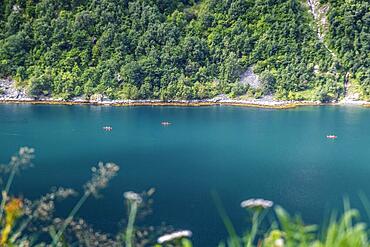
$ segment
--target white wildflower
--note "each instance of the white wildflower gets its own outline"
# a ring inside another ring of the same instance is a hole
[[[59,187],[54,193],[54,197],[56,197],[58,199],[64,199],[70,196],[73,196],[77,194],[77,192],[75,190],[68,188]]]
[[[148,197],[149,196],[152,196],[155,192],[155,188],[150,188],[147,192]]]
[[[113,163],[108,163],[104,165],[101,161],[97,167],[93,167],[92,169],[93,175],[92,174],[92,179],[86,183],[84,187],[85,189],[85,193],[90,194],[97,195],[98,191],[101,189],[105,188],[108,184],[108,183],[117,173],[120,167]]]
[[[273,202],[268,200],[260,199],[247,199],[249,200],[242,201],[240,205],[241,205],[242,208],[265,208],[263,209],[269,208],[273,206]]]
[[[142,201],[142,197],[138,194],[134,192],[130,191],[124,193],[124,197],[129,201],[138,203],[139,205]]]
[[[34,213],[34,216],[40,219],[46,219],[50,218],[55,206],[54,203],[54,201],[49,201],[45,202],[40,202]]]
[[[188,230],[182,230],[184,231],[180,231],[174,232],[170,234],[166,234],[158,238],[157,242],[160,244],[173,241],[177,239],[186,238],[190,238],[192,236],[192,232]]]
[[[51,218],[54,211],[55,205],[55,200],[65,199],[66,198],[77,194],[73,189],[58,187],[60,188],[52,188],[51,192],[43,196],[38,200],[34,201],[25,200],[25,214],[30,216],[32,218],[37,218],[43,220],[47,220]]]
[[[61,218],[55,218],[53,221],[54,224],[59,224],[63,222]]]
[[[277,239],[276,239],[274,243],[274,247],[284,247],[284,240],[281,238]]]
[[[25,147],[21,147],[18,152],[18,154],[12,157],[10,162],[9,165],[9,166],[17,171],[20,169],[22,169],[26,168],[31,165],[31,161],[34,157],[34,149],[32,148]]]

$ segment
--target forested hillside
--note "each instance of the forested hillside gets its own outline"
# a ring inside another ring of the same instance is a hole
[[[327,0],[321,0],[323,4],[328,3],[330,7],[328,15],[329,25],[328,33],[326,41],[335,52],[337,55],[343,70],[349,72],[350,77],[349,79],[351,83],[360,86],[360,92],[366,100],[370,99],[370,1],[349,1]]]
[[[370,78],[369,63],[370,39],[369,35],[370,15],[368,0],[321,0],[322,4],[329,5],[327,34],[322,42],[317,35],[318,26],[309,10],[307,1],[293,0],[61,0],[1,0],[0,15],[0,78],[12,78],[21,87],[26,87],[31,95],[61,97],[67,99],[77,96],[87,97],[99,93],[114,99],[195,99],[210,98],[223,93],[233,97],[243,95],[251,97],[273,94],[279,99],[303,99],[328,101],[343,98],[347,79],[357,86],[363,99],[370,98]],[[261,81],[261,86],[253,89],[240,78],[248,68],[252,68]]]

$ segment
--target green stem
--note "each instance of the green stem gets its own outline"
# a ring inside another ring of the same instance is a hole
[[[13,165],[13,167],[10,175],[7,181],[7,183],[4,190],[2,192],[2,197],[3,197],[1,201],[0,210],[0,223],[2,220],[4,210],[8,195],[12,182],[13,182],[16,171],[16,165]]]
[[[84,194],[77,203],[72,210],[65,221],[62,227],[57,233],[55,237],[53,239],[52,246],[56,246],[61,236],[64,232],[67,227],[72,221],[75,215],[81,207],[86,200],[90,195],[90,193],[89,192],[85,192]]]
[[[259,225],[259,211],[257,211],[253,213],[252,222],[252,227],[251,232],[247,245],[247,247],[252,247],[254,240],[256,236]]]
[[[26,219],[15,233],[10,239],[10,243],[14,243],[21,235],[26,228],[27,228],[28,224],[32,221],[33,217],[34,216],[30,216],[30,217]]]
[[[227,214],[224,208],[221,200],[217,193],[218,192],[212,191],[212,196],[215,203],[216,207],[229,235],[229,236],[231,243],[231,247],[236,247],[240,246],[240,243],[239,238],[233,225],[231,220]]]
[[[132,202],[131,204],[129,216],[128,223],[126,231],[126,247],[132,247],[132,237],[134,225],[135,220],[137,212],[138,207],[137,202]]]

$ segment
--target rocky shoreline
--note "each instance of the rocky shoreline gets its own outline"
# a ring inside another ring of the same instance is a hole
[[[249,107],[273,109],[285,109],[294,108],[300,106],[313,106],[332,105],[336,106],[345,105],[356,105],[370,107],[369,102],[359,102],[359,101],[348,103],[350,102],[342,103],[323,103],[315,101],[275,101],[253,100],[219,100],[215,99],[197,100],[173,100],[169,101],[153,100],[105,100],[99,101],[78,99],[66,100],[46,98],[38,99],[27,98],[17,99],[12,99],[0,97],[0,104],[38,104],[61,105],[83,105],[118,106],[187,106],[191,107],[204,106],[216,106],[216,105]]]
[[[276,109],[282,109],[293,108],[299,106],[339,105],[361,105],[369,107],[370,106],[370,102],[362,101],[348,101],[348,100],[336,103],[322,103],[318,101],[276,101],[271,96],[260,99],[250,99],[246,100],[230,99],[226,95],[221,95],[212,99],[194,100],[171,100],[167,101],[155,100],[110,100],[100,95],[100,97],[93,97],[93,99],[85,99],[81,97],[71,99],[71,100],[56,99],[48,97],[34,98],[28,96],[24,90],[16,88],[11,80],[0,80],[0,103],[27,104],[51,104],[74,105],[83,105],[81,104],[90,105],[121,106],[207,106],[218,105],[239,106]]]

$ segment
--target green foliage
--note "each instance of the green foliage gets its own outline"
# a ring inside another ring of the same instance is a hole
[[[338,218],[333,214],[327,227],[320,229],[314,225],[305,225],[299,216],[291,217],[285,210],[279,206],[275,206],[275,212],[276,220],[268,224],[266,228],[261,229],[255,240],[253,233],[252,235],[251,232],[256,224],[254,223],[251,231],[247,231],[244,237],[233,237],[225,243],[222,243],[218,246],[231,247],[245,247],[249,246],[270,247],[357,247],[367,247],[370,245],[368,231],[366,225],[359,220],[359,212],[354,209],[347,208],[343,214]],[[254,244],[250,245],[251,240]],[[262,216],[260,218],[262,221]]]
[[[262,91],[266,95],[274,93],[276,81],[275,77],[269,72],[267,71],[265,71],[261,73]]]
[[[338,54],[342,67],[353,74],[352,79],[358,79],[361,83],[364,95],[368,98],[370,95],[369,89],[370,83],[370,73],[369,69],[370,65],[370,58],[369,54],[370,46],[370,4],[367,0],[351,1],[346,1],[327,0],[323,1],[330,5],[328,16],[329,24],[329,31],[327,37],[328,45]]]
[[[235,82],[232,86],[231,91],[231,97],[234,97],[244,95],[247,93],[250,87],[248,84],[236,83]]]
[[[262,76],[263,85],[262,94],[275,93],[278,98],[287,99],[289,94],[324,87],[337,100],[343,92],[343,84],[340,79],[344,77],[344,72],[351,71],[362,86],[364,95],[370,95],[369,62],[369,5],[367,1],[342,1],[327,0],[331,6],[329,16],[330,27],[326,42],[338,52],[342,67],[337,68],[330,53],[317,38],[312,18],[305,3],[298,0],[277,1],[265,0],[202,0],[196,1],[178,0],[168,1],[142,0],[62,1],[40,0],[24,0],[14,1],[6,0],[0,8],[0,77],[11,77],[28,82],[30,93],[35,96],[46,95],[68,98],[81,95],[90,96],[98,92],[111,98],[134,99],[156,98],[165,100],[205,98],[224,93],[234,96],[245,94],[247,89],[237,84],[241,74],[252,65],[256,73]],[[313,73],[313,65],[320,67],[320,73]]]

